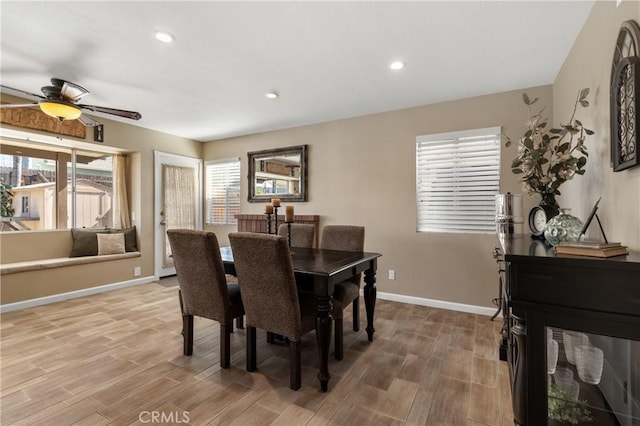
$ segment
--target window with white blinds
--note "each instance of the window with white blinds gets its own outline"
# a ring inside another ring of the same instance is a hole
[[[420,136],[416,137],[416,178],[417,232],[476,233],[495,233],[495,195],[499,193],[500,151],[500,127]]]
[[[240,159],[230,159],[232,160],[211,161],[205,163],[206,183],[206,224],[235,224],[238,222],[234,215],[240,212]]]

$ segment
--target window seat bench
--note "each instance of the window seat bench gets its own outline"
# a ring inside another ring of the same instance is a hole
[[[90,264],[95,263],[104,262],[121,259],[140,257],[142,252],[137,251],[118,254],[74,257],[63,257],[25,261],[3,264],[0,265],[0,275],[6,275],[23,272],[30,271],[57,268],[74,265]]]

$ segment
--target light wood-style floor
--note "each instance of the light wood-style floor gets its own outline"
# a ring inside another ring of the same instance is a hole
[[[308,333],[303,343],[303,388],[296,392],[288,388],[288,352],[286,346],[266,344],[264,332],[258,331],[258,370],[252,374],[245,371],[245,330],[236,330],[232,338],[232,366],[224,371],[219,366],[218,323],[196,318],[194,356],[182,356],[181,322],[176,287],[171,280],[152,283],[1,315],[0,424],[76,425],[183,424],[204,425],[326,425],[513,425],[506,364],[497,360],[499,321],[491,322],[488,317],[377,300],[374,342],[368,343],[363,323],[359,333],[352,332],[350,315],[345,320],[345,359],[339,362],[331,359],[329,393],[320,393],[316,376],[315,335]],[[361,318],[365,318],[363,304],[361,300]]]

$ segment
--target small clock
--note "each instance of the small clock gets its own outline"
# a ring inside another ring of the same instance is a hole
[[[535,238],[544,239],[544,230],[546,223],[554,216],[558,213],[554,208],[547,206],[539,205],[534,207],[530,210],[528,219],[531,235]]]

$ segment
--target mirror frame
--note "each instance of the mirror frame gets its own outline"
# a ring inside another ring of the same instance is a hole
[[[278,198],[283,202],[307,202],[307,145],[300,145],[289,147],[250,152],[247,153],[248,159],[248,202],[268,202],[273,198]],[[300,182],[300,194],[277,194],[255,195],[255,176],[256,170],[255,165],[258,160],[279,155],[290,155],[293,154],[299,154],[301,159]]]

